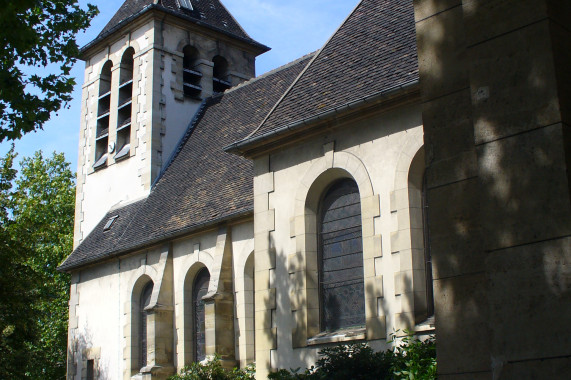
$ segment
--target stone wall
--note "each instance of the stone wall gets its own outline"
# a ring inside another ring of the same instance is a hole
[[[569,77],[571,37],[568,21],[571,16],[570,2],[539,0],[535,1],[417,0],[415,4],[420,71],[423,97],[423,116],[429,192],[431,249],[434,263],[434,281],[438,338],[439,379],[560,378],[568,377],[571,355],[567,339],[571,334],[568,318],[571,312],[569,263],[571,259],[571,210],[569,176],[570,141],[569,136],[570,84]]]
[[[206,355],[221,354],[226,367],[253,361],[253,311],[251,307],[253,294],[252,284],[246,285],[245,275],[234,277],[234,273],[250,273],[252,268],[247,268],[248,258],[253,256],[253,226],[251,222],[244,222],[207,231],[133,254],[129,256],[77,272],[73,276],[72,293],[70,301],[70,327],[68,369],[68,379],[81,380],[88,360],[94,360],[95,369],[101,378],[128,379],[139,375],[162,379],[193,362],[193,331],[192,284],[199,269],[206,268],[210,274],[209,288],[206,297]],[[149,306],[145,309],[147,314],[147,365],[140,369],[139,362],[140,309],[139,300],[142,289],[149,281],[154,284]]]
[[[232,84],[236,85],[255,76],[255,54],[245,45],[213,32],[208,33],[191,23],[185,22],[173,17],[154,17],[152,12],[106,39],[107,43],[86,57],[85,83],[83,87],[79,150],[75,232],[74,242],[76,247],[112,206],[146,196],[153,182],[167,163],[193,118],[203,99],[212,95],[213,58],[218,55],[228,60],[228,76]],[[133,89],[130,144],[130,158],[118,160],[110,152],[106,167],[94,171],[100,76],[103,66],[108,61],[112,62],[111,102],[108,144],[113,146],[116,142],[119,77],[122,56],[129,47],[134,49]],[[200,96],[194,97],[185,96],[183,92],[183,48],[188,45],[195,47],[199,53],[197,69],[202,73]]]
[[[367,340],[378,349],[387,347],[387,336],[395,330],[415,329],[415,298],[425,293],[423,263],[414,259],[420,252],[424,252],[422,240],[415,242],[413,230],[423,227],[410,221],[409,180],[413,159],[422,148],[423,142],[420,107],[416,105],[408,105],[375,115],[362,115],[310,139],[275,150],[266,155],[255,158],[254,194],[256,318],[256,361],[258,378],[263,379],[271,369],[309,367],[317,360],[317,353],[326,343]],[[319,201],[327,187],[340,178],[352,178],[358,184],[361,201],[366,329],[357,331],[344,332],[335,336],[320,336],[317,252],[317,220]],[[426,311],[426,307],[416,303],[416,315]],[[416,173],[422,182],[424,164]]]

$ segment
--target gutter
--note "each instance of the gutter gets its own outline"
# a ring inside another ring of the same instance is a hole
[[[417,79],[378,92],[361,98],[338,107],[325,111],[319,113],[315,115],[286,125],[252,138],[248,138],[231,144],[223,148],[224,151],[235,154],[242,154],[249,148],[268,140],[273,139],[279,136],[299,130],[307,126],[312,125],[320,121],[327,120],[345,113],[351,110],[355,110],[369,104],[373,104],[402,93],[410,92],[419,86],[419,80]]]
[[[144,249],[157,244],[162,243],[168,240],[173,240],[196,231],[197,231],[211,227],[221,223],[226,223],[233,220],[240,219],[253,215],[253,207],[245,211],[241,211],[233,213],[217,219],[213,219],[178,230],[175,231],[171,234],[155,238],[140,244],[118,250],[109,254],[103,254],[92,256],[87,260],[74,264],[68,265],[63,264],[56,268],[59,272],[70,273],[75,270],[123,256],[136,251]]]

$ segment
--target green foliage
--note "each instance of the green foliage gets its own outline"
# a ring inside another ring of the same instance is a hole
[[[394,379],[412,379],[425,380],[436,379],[437,372],[436,351],[436,346],[434,337],[430,337],[429,339],[422,341],[410,334],[401,339],[403,344],[394,349],[393,353],[394,359],[391,371],[394,375]]]
[[[233,368],[235,369],[229,370],[223,368],[219,356],[216,355],[212,360],[203,363],[197,362],[193,363],[189,366],[184,368],[181,373],[170,377],[168,380],[255,380],[255,369],[254,365],[250,365],[243,369]]]
[[[0,261],[3,265],[0,265],[0,379],[23,379],[24,365],[27,359],[27,353],[26,346],[35,336],[34,322],[35,318],[34,312],[27,309],[37,298],[35,290],[37,282],[32,275],[32,271],[26,264],[25,251],[19,240],[13,238],[11,231],[14,223],[11,217],[14,203],[12,186],[17,173],[12,167],[15,155],[11,150],[4,158],[0,159]]]
[[[336,380],[354,379],[359,380],[378,380],[382,379],[401,380],[407,379],[414,380],[429,380],[436,379],[436,351],[434,338],[422,341],[409,335],[401,339],[398,346],[394,349],[383,352],[375,352],[365,344],[358,344],[342,345],[324,349],[319,352],[320,357],[315,366],[301,373],[297,369],[288,371],[283,369],[268,375],[270,380],[323,380],[327,379]]]
[[[20,138],[23,134],[42,127],[49,118],[51,113],[60,109],[63,104],[71,100],[71,93],[76,82],[70,76],[70,71],[79,53],[75,35],[89,26],[91,20],[98,12],[97,8],[89,3],[87,11],[80,8],[77,0],[0,0],[0,143],[5,139],[13,140]],[[48,65],[59,65],[59,71],[50,67],[49,72],[43,74],[36,68],[44,68]],[[34,74],[24,74],[25,70]]]
[[[436,349],[434,337],[422,341],[410,334],[398,340],[395,333],[392,337],[396,348],[382,352],[376,352],[364,343],[358,344],[341,345],[323,349],[319,352],[320,358],[314,366],[301,373],[299,368],[290,370],[282,369],[268,375],[269,380],[380,380],[384,379],[397,380],[431,380],[436,379]],[[194,363],[182,370],[180,374],[170,377],[169,380],[254,380],[255,368],[250,366],[242,370],[238,369],[226,370],[221,365],[220,359],[217,355],[213,360],[205,363]]]
[[[19,177],[12,167],[15,155],[12,149],[0,162],[0,259],[3,263],[0,267],[0,353],[0,378],[21,379],[65,379],[65,369],[67,334],[67,301],[69,297],[69,276],[56,271],[57,265],[72,251],[75,188],[73,175],[63,154],[55,154],[50,158],[44,158],[41,152],[37,152],[34,157],[22,159]]]

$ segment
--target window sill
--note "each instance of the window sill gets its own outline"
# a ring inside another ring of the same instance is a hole
[[[428,333],[435,332],[435,317],[431,316],[424,321],[416,325],[414,329],[415,333]]]
[[[307,340],[307,345],[310,346],[330,343],[334,343],[351,341],[366,340],[366,329],[363,327],[359,328],[338,330],[331,332],[327,332],[321,333]]]

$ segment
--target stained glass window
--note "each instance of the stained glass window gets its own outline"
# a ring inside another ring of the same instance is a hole
[[[321,331],[332,331],[344,328],[365,326],[364,283],[362,243],[361,211],[360,198],[357,184],[352,180],[346,179],[337,182],[327,191],[321,203],[319,234],[319,261],[320,265],[319,278],[321,325]]]
[[[149,306],[153,288],[153,283],[149,282],[143,289],[141,296],[140,305],[140,368],[146,367],[147,363],[147,313],[144,309]]]
[[[206,356],[205,347],[205,306],[202,298],[207,294],[210,277],[210,275],[207,269],[202,269],[196,276],[193,287],[193,298],[194,320],[194,339],[195,345],[194,356],[194,360],[198,362],[204,360]]]

